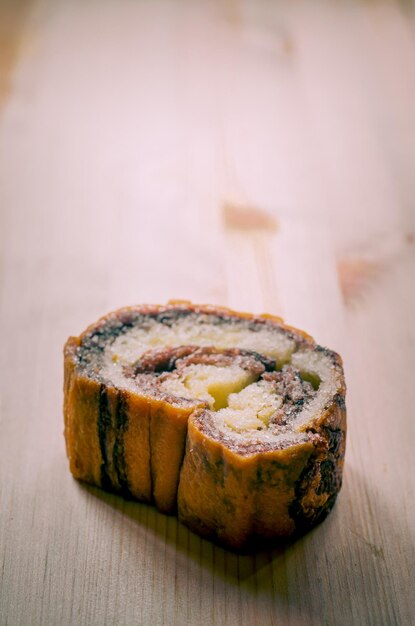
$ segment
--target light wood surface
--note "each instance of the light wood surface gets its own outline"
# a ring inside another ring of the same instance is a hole
[[[191,1],[10,0],[0,4],[0,242],[1,380],[0,449],[0,624],[276,625],[415,624],[415,415],[414,353],[415,275],[415,11],[411,2]],[[344,486],[334,510],[323,524],[294,544],[249,556],[237,556],[191,534],[171,516],[76,483],[69,474],[62,432],[62,347],[68,335],[77,334],[100,315],[125,304],[164,302],[172,297],[227,305],[238,309],[279,314],[343,355],[347,375],[349,428]]]

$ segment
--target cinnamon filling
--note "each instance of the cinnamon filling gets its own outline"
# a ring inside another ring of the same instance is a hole
[[[199,427],[219,440],[226,441],[231,447],[247,451],[271,445],[282,445],[304,438],[303,424],[322,411],[334,396],[338,387],[339,373],[338,366],[330,353],[273,322],[249,320],[243,318],[193,312],[180,314],[169,311],[166,315],[140,315],[135,319],[112,319],[86,336],[78,351],[78,363],[87,374],[105,384],[161,399],[179,406],[205,407],[197,419]]]

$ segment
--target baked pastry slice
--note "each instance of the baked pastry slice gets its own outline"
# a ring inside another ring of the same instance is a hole
[[[257,537],[264,539],[289,536],[313,526],[331,509],[341,485],[346,433],[345,387],[341,358],[337,354],[318,345],[305,333],[285,325],[279,318],[238,313],[227,309],[176,301],[163,306],[143,306],[124,308],[100,319],[77,338],[71,337],[65,345],[65,380],[64,393],[65,437],[71,472],[76,478],[142,501],[153,502],[161,512],[178,513],[180,520],[196,532],[238,550]]]

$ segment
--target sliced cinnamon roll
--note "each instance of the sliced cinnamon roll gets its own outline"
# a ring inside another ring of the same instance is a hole
[[[341,485],[346,429],[345,386],[341,360],[337,354],[318,345],[305,333],[287,326],[279,318],[238,313],[224,308],[193,305],[187,302],[172,302],[164,306],[144,306],[121,309],[99,320],[78,337],[69,339],[65,347],[65,436],[71,471],[76,478],[142,501],[154,502],[159,510],[167,513],[178,512],[179,519],[196,532],[239,550],[256,537],[265,538],[286,537],[305,530],[319,521],[332,507]]]

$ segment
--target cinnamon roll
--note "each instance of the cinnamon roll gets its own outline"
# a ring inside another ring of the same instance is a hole
[[[341,486],[346,430],[345,385],[341,359],[336,353],[318,345],[307,334],[284,324],[281,319],[266,315],[255,316],[217,307],[174,301],[164,306],[140,306],[121,309],[102,318],[79,336],[69,338],[65,346],[64,416],[66,445],[72,474],[78,479],[141,501],[152,502],[163,513],[177,513],[180,520],[194,531],[239,550],[257,538],[264,540],[290,536],[305,531],[323,518],[332,507]]]

